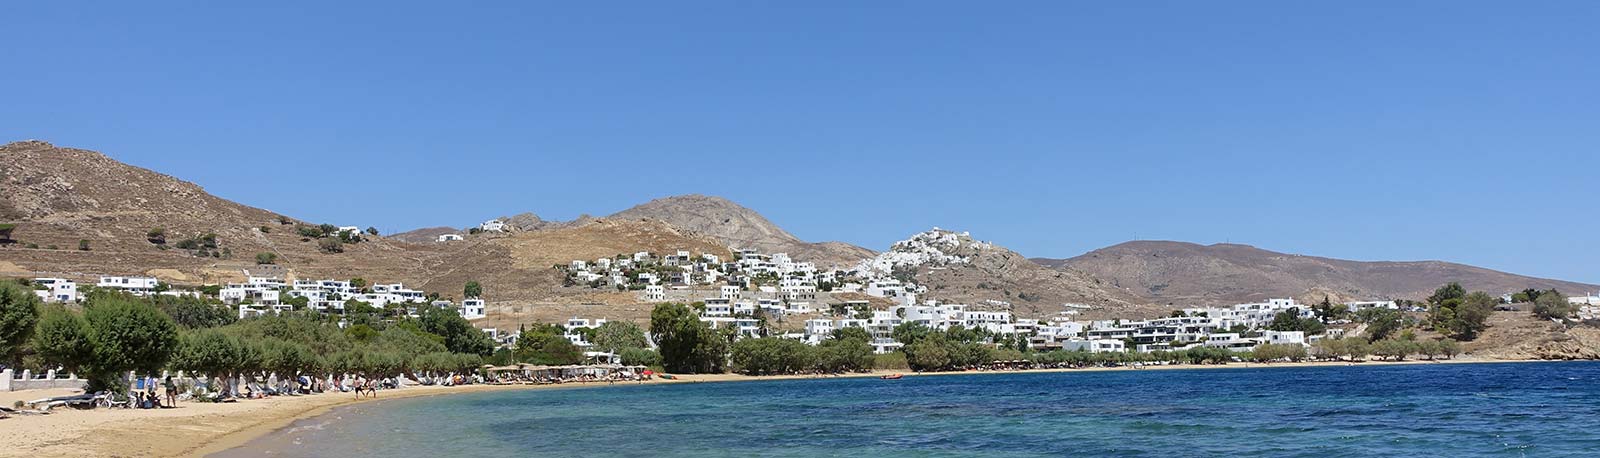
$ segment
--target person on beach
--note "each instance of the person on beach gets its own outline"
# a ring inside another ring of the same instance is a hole
[[[177,387],[170,374],[164,378],[163,386],[165,391],[166,401],[166,406],[171,407],[175,407],[176,403],[176,395]]]

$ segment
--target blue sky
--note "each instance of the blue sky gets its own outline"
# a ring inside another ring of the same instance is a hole
[[[533,1],[504,4],[268,2],[245,5],[37,2],[6,4],[0,35],[0,140],[38,139],[105,152],[114,158],[197,182],[216,195],[310,220],[378,227],[386,232],[436,225],[461,225],[530,210],[549,219],[608,214],[656,197],[689,193],[720,195],[752,207],[806,240],[844,240],[877,249],[929,226],[961,229],[1033,256],[1066,257],[1135,238],[1246,243],[1281,251],[1364,260],[1443,259],[1528,274],[1600,283],[1600,3],[1585,1],[1513,2],[1283,2],[1006,2],[1003,9],[987,2],[608,2],[605,9]]]

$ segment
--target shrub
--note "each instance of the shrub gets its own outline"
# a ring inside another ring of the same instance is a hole
[[[256,263],[262,265],[268,265],[276,263],[277,255],[274,253],[267,252],[263,252],[256,255]]]
[[[1566,297],[1552,290],[1541,293],[1534,301],[1533,312],[1540,317],[1546,319],[1565,319],[1569,317],[1577,311],[1577,307],[1569,302]]]
[[[341,253],[344,251],[343,244],[339,239],[328,237],[317,240],[319,249],[326,253]]]

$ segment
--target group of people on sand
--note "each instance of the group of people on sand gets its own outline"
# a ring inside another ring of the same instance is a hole
[[[171,408],[176,406],[177,393],[178,387],[170,375],[165,377],[162,383],[163,393],[157,394],[157,384],[152,377],[142,390],[134,390],[129,393],[130,397],[128,407],[142,409]]]
[[[652,379],[651,374],[620,372],[613,372],[605,375],[591,374],[583,374],[567,376],[543,375],[526,376],[514,373],[502,373],[492,379],[491,384],[535,384],[539,385],[550,384],[577,383],[604,382],[611,384],[619,382],[642,382]]]
[[[381,384],[386,388],[391,388],[390,384],[387,380],[381,381],[374,379],[367,379],[363,377],[357,377],[348,385],[341,384],[341,391],[354,391],[357,398],[368,397],[377,397],[377,389]]]

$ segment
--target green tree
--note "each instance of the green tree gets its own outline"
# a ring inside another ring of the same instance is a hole
[[[1377,307],[1362,310],[1357,313],[1357,321],[1366,324],[1366,337],[1369,342],[1383,339],[1406,326],[1404,315],[1397,310]]]
[[[705,323],[700,321],[692,308],[682,303],[665,303],[657,305],[652,311],[650,328],[651,335],[660,351],[663,363],[667,372],[691,373],[716,372],[724,363],[726,352],[726,343],[718,344],[720,336]]]
[[[157,308],[170,317],[180,326],[186,328],[201,328],[221,326],[235,322],[238,314],[230,307],[211,300],[187,296],[168,296],[162,295],[151,297],[153,302]]]
[[[379,231],[377,228],[368,226],[365,231],[368,234],[372,236],[377,236],[379,235]]]
[[[536,333],[531,335],[525,334],[518,339],[516,350],[519,359],[532,364],[559,365],[579,364],[584,360],[581,350],[564,336],[547,333]]]
[[[15,365],[16,358],[24,344],[30,340],[40,317],[40,300],[31,290],[11,281],[0,281],[0,361]]]
[[[423,331],[442,337],[445,345],[449,352],[487,356],[494,350],[494,342],[482,331],[471,325],[471,323],[454,311],[438,307],[424,306],[419,319]]]
[[[920,323],[914,322],[905,322],[895,327],[892,331],[892,338],[896,341],[906,346],[910,346],[928,335],[932,332],[928,327]]]
[[[483,290],[481,284],[474,280],[465,283],[463,294],[463,298],[477,298],[483,296]]]
[[[634,365],[650,367],[660,366],[662,362],[660,354],[652,350],[641,348],[625,348],[620,351],[618,355],[624,365]]]
[[[1551,290],[1539,294],[1533,301],[1534,303],[1533,312],[1538,316],[1545,319],[1565,319],[1576,313],[1578,308],[1569,302],[1567,298],[1558,292]]]
[[[266,252],[262,252],[255,255],[256,263],[260,265],[267,265],[276,264],[277,256],[275,253]]]
[[[1268,328],[1274,331],[1301,331],[1308,335],[1315,335],[1324,333],[1326,328],[1322,322],[1315,318],[1301,318],[1299,308],[1291,308],[1275,315]]]
[[[833,330],[830,337],[834,340],[857,340],[863,342],[870,342],[872,338],[869,332],[864,328],[852,326],[838,328]]]
[[[1349,314],[1348,307],[1344,304],[1333,303],[1329,297],[1325,296],[1322,302],[1313,306],[1313,311],[1319,320],[1325,323],[1331,321],[1346,318]]]
[[[1467,293],[1465,289],[1457,282],[1451,282],[1437,289],[1434,293],[1427,298],[1427,302],[1431,304],[1441,304],[1450,301],[1464,299]]]
[[[589,339],[597,351],[611,352],[615,353],[627,348],[644,348],[649,345],[644,330],[635,323],[624,321],[608,321],[595,329],[594,336]]]
[[[918,371],[927,371],[940,370],[950,366],[952,362],[952,350],[955,346],[948,342],[943,333],[930,333],[924,337],[917,339],[911,344],[906,345],[901,349],[906,355],[910,367]]]
[[[126,389],[120,380],[121,373],[132,370],[153,374],[166,364],[177,344],[176,326],[169,317],[151,305],[116,295],[97,295],[91,297],[82,316],[57,306],[49,309],[40,322],[33,346],[45,362],[59,364],[73,371],[83,370],[89,381],[88,390]]]
[[[1480,291],[1467,294],[1456,294],[1461,288],[1459,284],[1452,283],[1438,289],[1430,299],[1429,323],[1438,331],[1445,334],[1467,340],[1473,339],[1487,326],[1486,322],[1498,300],[1486,293]]]

